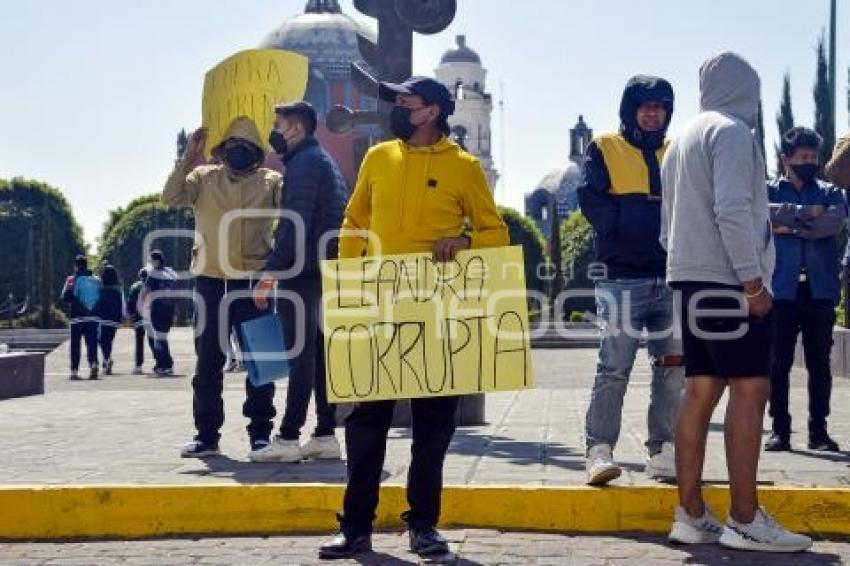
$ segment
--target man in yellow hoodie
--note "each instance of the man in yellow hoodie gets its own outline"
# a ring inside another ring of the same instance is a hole
[[[251,290],[271,250],[274,215],[281,203],[282,177],[278,172],[260,167],[266,157],[256,124],[243,115],[232,122],[220,143],[211,152],[218,164],[194,166],[203,160],[206,130],[200,129],[193,133],[185,153],[168,179],[161,197],[163,203],[172,207],[191,207],[194,213],[196,234],[192,257],[196,301],[203,309],[203,316],[195,316],[195,323],[204,325],[195,329],[196,368],[193,380],[193,414],[197,435],[180,451],[183,457],[202,457],[218,455],[219,430],[225,420],[222,393],[225,356],[219,336],[229,337],[229,329],[262,314],[254,305],[250,295],[231,301],[224,320],[220,320],[219,307],[230,292]],[[247,398],[242,413],[251,420],[248,429],[252,453],[268,446],[275,413],[273,402],[274,384],[269,384],[256,388],[246,379]],[[233,216],[238,210],[269,210],[269,216]],[[230,219],[229,226],[222,225]]]
[[[509,242],[507,228],[497,209],[479,161],[446,137],[450,133],[447,119],[454,111],[454,103],[447,88],[431,78],[413,77],[402,84],[381,83],[380,98],[395,105],[391,115],[391,130],[397,139],[376,145],[367,153],[344,218],[339,254],[340,258],[421,252],[432,253],[436,261],[450,261],[463,249],[506,246]],[[371,548],[371,531],[376,509],[387,438],[393,415],[395,401],[377,401],[358,404],[345,422],[348,475],[340,533],[321,547],[319,553],[322,558],[346,558]],[[454,430],[458,397],[421,398],[411,400],[413,444],[407,491],[410,510],[402,515],[410,530],[410,549],[423,556],[448,552],[448,545],[435,529],[439,518],[443,463]]]

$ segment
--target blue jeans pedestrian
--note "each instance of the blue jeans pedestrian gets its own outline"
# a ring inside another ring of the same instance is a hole
[[[673,292],[663,279],[657,278],[603,280],[596,283],[597,315],[601,333],[601,338],[596,375],[586,419],[586,440],[588,450],[596,445],[605,444],[615,447],[620,433],[623,401],[643,331],[647,332],[647,341],[652,373],[647,423],[649,436],[646,445],[651,455],[659,452],[663,443],[673,441],[676,418],[684,385],[684,368],[680,365],[668,367],[660,363],[661,357],[681,355],[681,343],[674,323]]]

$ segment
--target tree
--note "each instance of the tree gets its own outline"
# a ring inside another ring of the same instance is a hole
[[[541,276],[546,270],[542,268],[549,264],[545,254],[545,241],[539,229],[531,219],[521,214],[512,208],[499,206],[499,210],[508,228],[511,245],[522,245],[524,256],[526,289],[545,293],[546,282]]]
[[[176,144],[176,159],[182,159],[183,156],[188,145],[189,138],[186,132],[185,128],[182,128],[178,134]]]
[[[561,245],[563,261],[567,271],[565,290],[586,290],[594,289],[594,283],[590,276],[591,265],[594,261],[593,238],[593,230],[589,223],[580,211],[573,211],[561,227]],[[569,318],[572,311],[583,312],[595,312],[595,299],[591,296],[570,298],[564,302],[562,316]]]
[[[765,176],[767,179],[767,168],[765,134],[764,125],[763,105],[760,98],[758,105],[758,109],[756,133],[760,150],[761,148],[762,155],[765,159]]]
[[[835,143],[835,110],[829,78],[829,65],[827,59],[824,35],[820,36],[817,48],[817,64],[816,79],[813,91],[815,106],[815,129],[824,140],[820,151],[820,162],[822,166],[830,160]]]
[[[0,242],[0,255],[4,260],[4,269],[0,271],[0,295],[4,296],[11,291],[17,299],[29,296],[29,304],[39,311],[36,316],[43,327],[49,326],[54,317],[50,312],[61,304],[59,292],[65,277],[71,270],[76,256],[87,252],[80,225],[75,218],[68,202],[59,190],[39,181],[17,178],[9,180],[0,180],[0,233],[4,234]]]
[[[790,75],[786,69],[783,81],[783,90],[780,108],[776,117],[777,128],[779,133],[780,138],[786,132],[794,127],[794,120],[792,108],[791,96]],[[783,174],[784,170],[781,158],[781,143],[775,144],[776,165],[776,169],[775,173],[777,177]]]
[[[152,231],[163,229],[173,229],[194,230],[194,217],[189,209],[170,209],[163,205],[158,194],[153,194],[136,198],[124,207],[111,211],[99,241],[98,262],[108,261],[115,266],[125,287],[129,286],[137,277],[138,272],[147,262],[144,252],[145,240]],[[179,271],[188,270],[191,260],[193,241],[191,237],[171,235],[153,239],[150,243],[151,249],[156,248],[163,250],[169,264]],[[185,321],[190,310],[190,305],[185,301],[178,301],[178,318]]]

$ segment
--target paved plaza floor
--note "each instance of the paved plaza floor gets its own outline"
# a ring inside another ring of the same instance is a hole
[[[169,378],[130,375],[132,334],[122,329],[116,343],[116,374],[97,381],[70,382],[67,378],[67,343],[48,356],[46,395],[0,401],[0,484],[165,484],[317,482],[343,483],[345,474],[344,462],[308,462],[297,464],[253,464],[247,461],[247,439],[241,407],[244,396],[244,374],[227,374],[225,390],[226,421],[222,440],[223,456],[203,461],[180,459],[178,450],[192,435],[190,379],[194,363],[189,330],[179,328],[173,335],[177,375]],[[534,350],[533,361],[537,386],[535,390],[487,395],[485,425],[459,428],[444,467],[446,484],[581,485],[584,479],[583,424],[595,367],[595,349]],[[673,548],[656,535],[581,536],[458,529],[448,531],[455,554],[444,562],[462,564],[658,564],[839,564],[850,560],[850,543],[819,540],[812,553],[788,557],[742,554],[715,547]],[[136,541],[0,544],[0,564],[313,564],[320,536],[283,536]],[[763,485],[808,486],[846,486],[850,481],[850,453],[818,454],[805,449],[807,397],[803,372],[795,370],[791,397],[797,432],[792,453],[762,454],[760,480]],[[644,473],[649,368],[644,351],[640,352],[625,404],[621,439],[615,454],[626,470],[617,485],[652,485]],[[376,552],[350,564],[418,564],[418,559],[406,551],[406,537],[399,533],[380,533],[375,538]],[[392,429],[383,481],[390,484],[404,484],[409,459],[410,439],[407,429]],[[850,381],[836,377],[830,430],[840,444],[850,447]],[[711,425],[705,477],[710,482],[722,484],[726,479],[722,431],[723,407],[721,403]],[[282,407],[286,385],[280,386],[275,403]],[[312,415],[304,434],[312,430]]]
[[[247,461],[248,441],[241,409],[244,398],[244,374],[227,374],[224,394],[226,415],[222,441],[223,456],[204,461],[180,459],[179,447],[193,436],[190,381],[194,363],[189,330],[179,328],[173,335],[177,375],[169,378],[130,375],[132,334],[122,329],[116,342],[116,374],[97,381],[70,382],[67,378],[67,343],[48,356],[46,395],[0,401],[0,484],[175,484],[209,482],[344,482],[344,462],[305,462],[298,464],[254,464]],[[595,350],[589,349],[535,350],[533,356],[536,390],[490,394],[486,400],[486,425],[459,428],[447,457],[445,480],[448,484],[582,485],[584,478],[584,418],[595,367]],[[805,450],[807,397],[803,372],[795,370],[791,397],[796,426],[793,453],[762,453],[760,479],[763,485],[820,486],[845,486],[850,484],[850,453],[818,453]],[[614,455],[626,470],[617,485],[652,485],[644,473],[649,368],[643,350],[639,355],[625,403],[621,438]],[[850,380],[836,378],[829,429],[842,446],[850,447]],[[384,474],[386,483],[404,483],[409,459],[410,436],[408,429],[392,429]],[[711,425],[705,476],[708,482],[722,483],[727,480],[722,432],[723,402]],[[276,405],[282,408],[286,384],[278,389]],[[304,434],[312,431],[312,413]]]

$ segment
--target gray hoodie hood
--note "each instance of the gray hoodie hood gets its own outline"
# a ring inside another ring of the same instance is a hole
[[[725,52],[705,61],[700,70],[700,106],[703,111],[717,111],[741,119],[752,128],[756,128],[761,85],[759,75],[744,58],[734,52]]]

